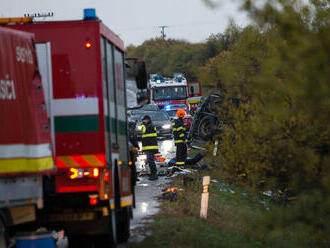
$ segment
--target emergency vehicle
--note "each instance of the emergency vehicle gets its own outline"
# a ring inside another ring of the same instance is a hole
[[[9,229],[25,223],[31,222],[36,220],[36,208],[42,208],[43,204],[42,198],[43,194],[42,179],[42,175],[54,171],[54,164],[52,156],[51,143],[51,136],[40,75],[38,72],[38,67],[34,44],[34,35],[27,33],[8,29],[0,27],[0,114],[1,118],[0,137],[0,247],[7,247],[8,243]]]
[[[156,104],[162,109],[169,110],[174,106],[186,104],[187,110],[191,110],[195,111],[197,109],[197,105],[201,98],[202,94],[201,82],[188,82],[185,77],[182,76],[182,74],[174,74],[174,77],[172,78],[160,76],[156,74],[151,74],[149,82],[150,94],[151,101]]]
[[[192,121],[192,117],[189,112],[190,110],[195,111],[199,102],[201,98],[201,82],[187,82],[186,78],[182,74],[176,73],[173,78],[166,77],[160,76],[156,74],[151,74],[149,83],[150,91],[150,97],[152,102],[158,105],[160,109],[163,109],[168,112],[170,116],[176,116],[172,114],[178,109],[182,108],[187,112],[186,116],[184,118],[184,124],[187,130],[189,130]]]
[[[36,42],[42,43],[37,46],[39,61],[39,69],[42,75],[46,98],[51,135],[53,139],[53,153],[57,169],[56,174],[52,176],[44,177],[44,209],[38,212],[39,223],[52,228],[63,229],[70,235],[92,235],[96,237],[97,247],[108,244],[112,241],[125,241],[129,236],[130,219],[132,215],[133,194],[129,156],[127,134],[126,101],[124,59],[124,42],[97,18],[94,10],[85,10],[84,20],[74,21],[61,21],[26,23],[15,25],[9,25],[5,27],[24,31],[34,34]]]
[[[152,74],[149,82],[151,101],[157,105],[158,105],[160,109],[169,109],[171,105],[179,105],[185,104],[188,97],[187,80],[181,74],[177,74],[172,78],[160,76],[156,74]]]

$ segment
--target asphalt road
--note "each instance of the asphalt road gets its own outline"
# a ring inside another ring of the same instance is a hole
[[[141,232],[141,228],[147,223],[152,222],[152,216],[158,213],[159,209],[159,202],[157,199],[161,194],[163,188],[167,185],[171,183],[171,179],[164,176],[160,176],[158,180],[154,181],[150,181],[147,176],[140,176],[135,189],[136,197],[136,207],[133,211],[133,216],[134,218],[131,222],[131,235],[130,242],[138,242],[142,240],[149,233]],[[175,157],[175,146],[173,140],[165,140],[158,143],[160,152],[167,160],[171,159]],[[137,160],[137,170],[141,172],[142,175],[148,172],[148,167],[145,163],[146,155],[140,155]],[[158,163],[157,167],[158,171],[162,169]]]

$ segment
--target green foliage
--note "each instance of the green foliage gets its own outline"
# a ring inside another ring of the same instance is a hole
[[[126,52],[126,57],[135,57],[146,61],[148,73],[156,73],[164,75],[173,75],[173,73],[184,73],[189,80],[198,80],[197,74],[198,68],[206,63],[209,59],[214,57],[224,50],[228,50],[230,46],[238,37],[240,33],[240,29],[232,23],[227,31],[222,34],[211,35],[205,43],[199,43],[193,44],[183,41],[170,39],[166,40],[160,38],[148,40],[138,47],[132,46],[127,47]]]
[[[277,201],[285,203],[292,199],[296,199],[286,207],[270,213],[264,223],[272,231],[271,235],[276,235],[280,232],[286,232],[299,227],[303,232],[296,234],[309,237],[313,244],[329,245],[330,229],[330,124],[330,16],[329,1],[312,1],[307,6],[292,0],[285,1],[267,1],[263,7],[254,6],[254,1],[245,1],[245,8],[256,20],[257,25],[244,28],[238,39],[227,51],[223,51],[215,57],[209,60],[207,64],[199,70],[202,81],[223,88],[228,99],[224,106],[220,117],[230,121],[230,125],[224,127],[219,156],[226,181],[247,185],[258,190],[270,190]],[[234,104],[232,99],[239,99],[240,105]]]

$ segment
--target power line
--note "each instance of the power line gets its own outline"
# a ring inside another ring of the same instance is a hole
[[[215,25],[219,25],[219,22],[213,22],[197,23],[193,23],[194,22],[190,23],[176,24],[165,26],[147,26],[133,27],[127,28],[129,27],[119,27],[118,29],[122,31],[134,31],[151,30],[157,28],[162,28],[162,27],[171,29],[176,28],[195,29],[196,27],[196,26]]]

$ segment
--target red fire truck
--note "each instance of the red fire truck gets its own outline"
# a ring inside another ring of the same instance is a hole
[[[173,105],[179,105],[186,104],[186,100],[188,97],[187,80],[180,74],[174,76],[173,78],[165,77],[159,75],[153,74],[149,82],[151,101],[159,106],[160,109],[167,109]]]
[[[96,237],[97,247],[108,244],[110,240],[124,241],[128,239],[133,197],[127,135],[126,101],[124,63],[124,46],[122,40],[93,15],[87,17],[82,21],[64,21],[28,23],[16,25],[7,25],[7,27],[28,32],[34,34],[36,42],[44,43],[38,45],[39,66],[46,92],[46,98],[53,142],[57,171],[54,176],[44,177],[44,209],[38,213],[40,224],[48,226],[52,228],[65,229],[69,235],[92,235]],[[51,65],[45,61],[50,57]]]
[[[52,158],[51,141],[44,96],[41,82],[37,67],[37,63],[34,45],[34,35],[27,33],[8,29],[0,27],[0,114],[1,118],[0,137],[0,247],[7,247],[8,237],[8,229],[18,225],[36,220],[35,209],[42,207],[42,174],[48,173],[54,169],[54,163]]]
[[[187,114],[184,118],[185,127],[189,130],[192,121],[192,117],[189,112],[190,109],[194,111],[197,109],[197,105],[201,98],[201,82],[187,82],[186,78],[181,74],[175,74],[173,78],[160,76],[156,74],[152,74],[149,82],[150,92],[150,97],[152,102],[159,106],[160,109],[167,111],[170,116],[175,118],[175,114],[178,109],[182,108],[186,110]]]

